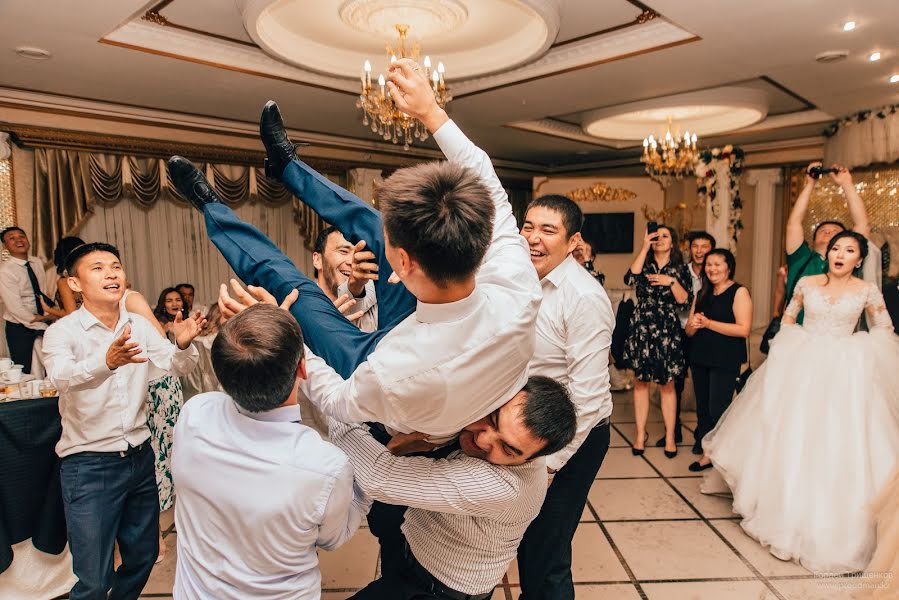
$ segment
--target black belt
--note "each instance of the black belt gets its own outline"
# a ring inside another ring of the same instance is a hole
[[[420,582],[424,584],[426,589],[430,593],[439,593],[455,600],[488,600],[493,594],[494,590],[481,594],[467,594],[455,590],[445,585],[422,566],[415,558],[407,542],[405,543],[404,554],[406,561],[412,572]]]
[[[127,449],[122,451],[99,452],[93,451],[86,451],[78,453],[79,456],[95,457],[115,457],[124,458],[137,453],[144,449],[144,447],[149,445],[149,441],[146,441],[136,446],[129,445]]]

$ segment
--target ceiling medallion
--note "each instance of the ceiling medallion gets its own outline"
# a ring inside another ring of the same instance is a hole
[[[363,111],[363,125],[370,127],[373,132],[396,144],[402,139],[405,151],[409,149],[414,138],[424,142],[428,137],[427,128],[418,120],[398,109],[386,88],[386,81],[383,73],[379,74],[377,89],[372,84],[372,68],[369,60],[365,60],[361,77],[361,93],[355,105]],[[436,69],[432,69],[432,64],[429,56],[425,56],[423,66],[427,79],[431,81],[432,89],[438,104],[443,109],[452,98],[444,78],[445,68],[443,63],[439,61]],[[388,44],[386,48],[388,61],[392,64],[401,58],[407,58],[420,63],[420,49],[418,43],[413,43],[411,48],[407,47],[407,37],[410,25],[398,24],[395,27],[399,37],[397,46],[393,48]]]
[[[360,32],[374,34],[385,37],[392,34],[397,22],[406,23],[415,29],[417,35],[423,37],[431,37],[456,30],[469,18],[465,6],[456,0],[348,0],[339,7],[339,16],[341,21]]]

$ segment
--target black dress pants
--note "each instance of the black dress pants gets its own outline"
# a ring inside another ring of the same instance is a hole
[[[20,324],[6,321],[6,338],[11,358],[15,364],[23,365],[23,373],[30,374],[32,363],[32,355],[34,342],[44,331],[32,329]]]
[[[716,426],[722,415],[731,404],[736,387],[740,366],[728,367],[712,367],[692,364],[691,366],[697,407],[697,427],[695,435],[698,442]]]
[[[518,549],[518,561],[522,592],[519,600],[574,600],[575,596],[571,570],[572,553],[571,544],[586,502],[588,493],[609,447],[610,441],[610,425],[606,423],[594,428],[588,435],[584,442],[563,468],[558,471],[548,489],[541,511],[528,528]]]

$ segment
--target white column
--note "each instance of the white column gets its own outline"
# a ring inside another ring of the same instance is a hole
[[[364,200],[374,205],[374,188],[383,181],[381,169],[356,168],[348,170],[348,182],[347,189]]]
[[[713,214],[712,209],[713,201],[709,197],[706,209],[706,231],[715,238],[717,247],[727,248],[731,246],[728,233],[728,227],[730,215],[731,193],[729,182],[729,169],[727,163],[716,161],[715,171],[717,184],[715,204],[719,207],[718,218]]]
[[[772,292],[773,274],[776,267],[774,251],[776,196],[776,186],[781,180],[781,169],[754,169],[747,172],[746,183],[755,186],[751,288],[753,304],[753,314],[752,323],[754,328],[765,325],[770,318],[772,306]]]

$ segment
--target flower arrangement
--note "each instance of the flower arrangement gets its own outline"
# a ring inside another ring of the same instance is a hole
[[[885,106],[875,110],[863,110],[842,118],[831,123],[822,133],[827,137],[833,137],[841,128],[850,126],[857,123],[862,123],[872,116],[875,116],[880,119],[884,119],[889,115],[895,114],[899,108],[899,104],[895,104]]]
[[[698,188],[699,202],[702,206],[710,205],[713,216],[717,218],[720,214],[720,205],[718,199],[718,181],[717,174],[721,168],[727,170],[731,202],[728,229],[731,249],[734,249],[744,226],[741,220],[742,204],[739,188],[739,181],[743,168],[743,161],[745,154],[741,148],[727,145],[722,148],[707,149],[700,152],[694,165]]]

